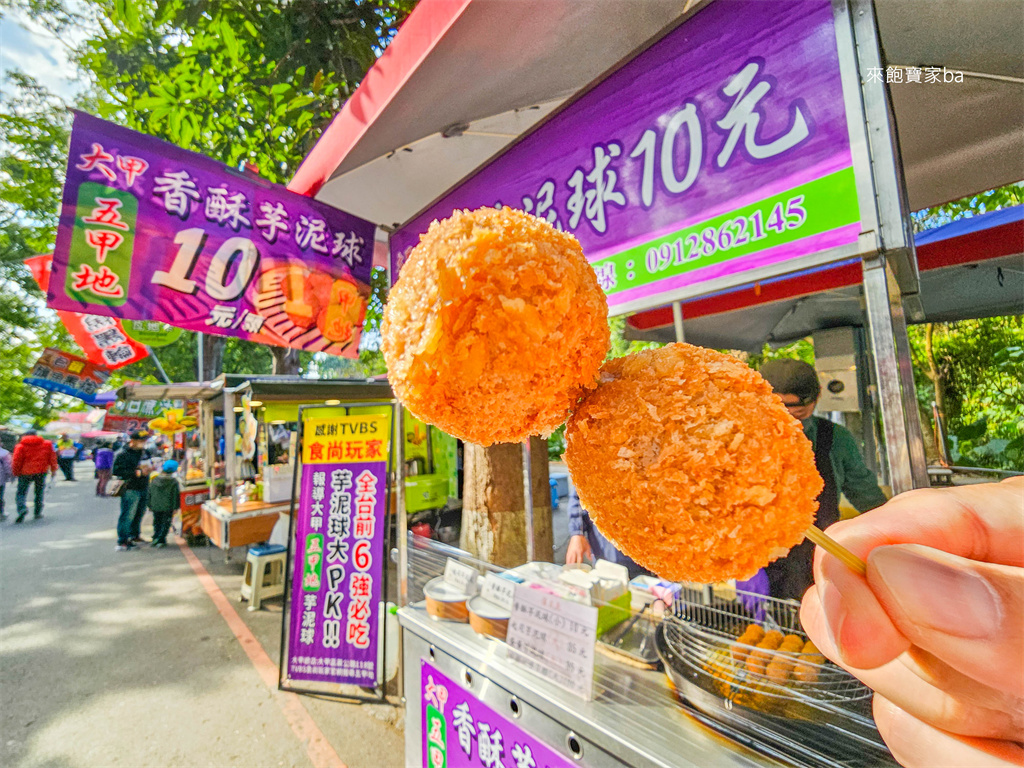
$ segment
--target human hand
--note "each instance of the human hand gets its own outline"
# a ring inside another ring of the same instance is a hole
[[[590,545],[586,537],[580,534],[571,536],[566,553],[566,564],[580,564],[593,557]]]
[[[830,535],[868,563],[865,579],[819,549],[815,554],[815,583],[804,597],[800,615],[805,630],[822,652],[875,690],[874,713],[878,729],[896,758],[905,766],[1024,766],[1024,557],[1024,477],[1005,482],[947,489],[924,489],[900,495],[882,507],[827,529]]]

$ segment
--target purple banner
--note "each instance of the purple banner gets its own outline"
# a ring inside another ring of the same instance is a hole
[[[717,288],[743,283],[742,274],[757,269],[780,275],[794,259],[858,242],[860,217],[830,0],[772,3],[759,0],[716,0],[614,73],[391,236],[392,276],[433,219],[448,217],[453,210],[501,204],[526,210],[577,236],[614,308],[626,311],[655,306],[686,287],[715,279]]]
[[[421,660],[421,689],[423,760],[424,768],[503,768],[507,766],[531,766],[535,768],[571,768],[575,763],[525,731],[512,721],[480,701],[425,660]]]
[[[289,630],[284,675],[287,681],[310,681],[371,687],[378,684],[379,619],[381,607],[387,491],[387,415],[369,415],[322,419],[303,419],[303,460],[300,497],[295,513],[293,549],[293,570],[289,604]]]
[[[373,224],[152,137],[76,112],[48,299],[52,308],[137,320],[156,320],[186,329],[253,340],[261,343],[356,357],[370,286],[374,232]]]

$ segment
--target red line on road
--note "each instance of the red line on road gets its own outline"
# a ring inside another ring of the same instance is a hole
[[[314,768],[347,768],[310,715],[296,694],[278,690],[278,666],[274,664],[255,636],[243,621],[204,566],[183,540],[179,538],[177,544],[222,617],[226,622],[265,684],[272,692],[293,732],[304,745]]]

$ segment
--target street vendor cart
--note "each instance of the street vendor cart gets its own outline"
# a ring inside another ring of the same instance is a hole
[[[222,436],[207,440],[213,451],[211,467],[215,467],[210,483],[218,491],[202,505],[202,529],[212,544],[224,550],[267,541],[280,518],[288,516],[291,508],[296,456],[295,443],[299,407],[305,405],[337,406],[343,412],[360,401],[368,402],[391,398],[390,387],[383,380],[314,380],[293,376],[254,376],[224,374],[210,384],[211,393],[203,400],[202,407],[208,417],[203,421],[212,425],[216,414],[223,414],[224,424]],[[252,419],[255,431],[255,451],[252,459],[242,460],[240,434],[246,419]]]

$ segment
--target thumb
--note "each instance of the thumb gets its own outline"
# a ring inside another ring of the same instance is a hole
[[[920,545],[880,546],[871,551],[867,563],[867,579],[871,589],[898,630],[914,645],[932,654],[967,676],[996,689],[1024,697],[1024,654],[1019,653],[1021,638],[1024,634],[1024,569],[975,561]]]

